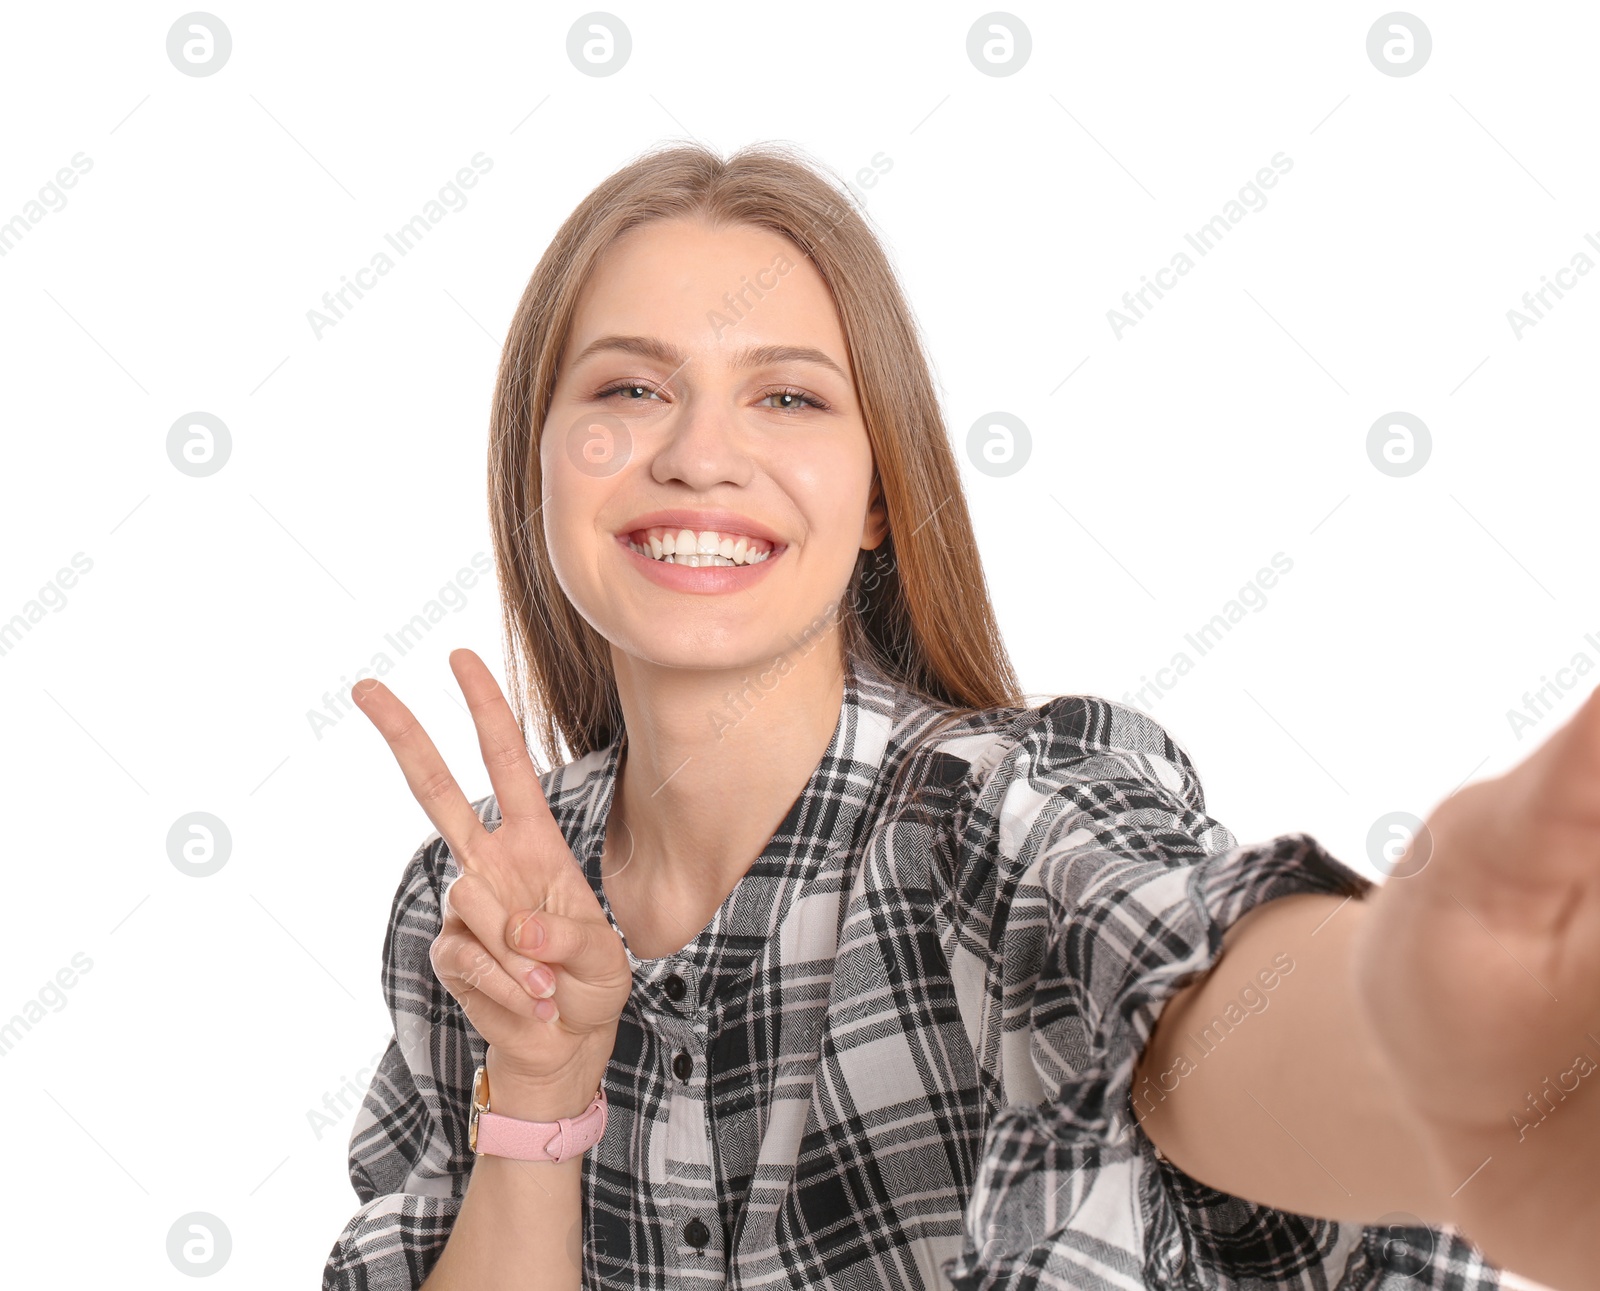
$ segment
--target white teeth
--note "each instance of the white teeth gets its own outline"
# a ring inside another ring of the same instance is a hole
[[[758,541],[745,535],[725,535],[716,531],[695,531],[682,528],[647,532],[645,542],[626,539],[630,548],[645,557],[665,563],[686,565],[692,567],[724,567],[757,564],[768,558],[773,550],[759,546]]]
[[[726,567],[759,563],[767,558],[770,553],[762,552],[743,562],[717,554],[704,554],[696,553],[686,556],[670,555],[659,558],[661,563],[687,565],[691,567],[719,566]]]

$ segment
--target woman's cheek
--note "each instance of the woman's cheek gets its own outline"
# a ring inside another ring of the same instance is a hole
[[[582,551],[581,529],[565,498],[558,494],[551,494],[542,511],[545,523],[545,541],[558,582],[567,596],[577,607],[589,607],[592,603],[598,578],[596,570],[599,558],[598,544],[591,542],[592,551]]]

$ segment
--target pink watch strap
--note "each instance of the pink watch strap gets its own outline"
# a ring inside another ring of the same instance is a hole
[[[575,1117],[564,1117],[552,1122],[532,1122],[488,1111],[477,1114],[476,1151],[520,1160],[561,1162],[581,1153],[599,1141],[605,1127],[607,1107],[603,1085],[584,1112]]]

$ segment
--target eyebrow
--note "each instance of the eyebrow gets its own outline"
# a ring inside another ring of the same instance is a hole
[[[825,352],[812,347],[782,344],[747,347],[734,355],[735,367],[754,368],[786,362],[808,363],[829,369],[847,382],[851,379]],[[658,338],[642,336],[613,335],[600,338],[583,349],[572,362],[574,367],[599,351],[617,351],[634,354],[680,368],[689,360],[674,346]]]

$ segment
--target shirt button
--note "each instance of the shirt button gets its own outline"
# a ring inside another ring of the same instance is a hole
[[[688,1082],[693,1070],[693,1061],[690,1055],[684,1051],[678,1051],[673,1060],[673,1072],[681,1081]]]
[[[696,1249],[704,1248],[710,1239],[710,1233],[706,1225],[698,1218],[693,1218],[685,1226],[684,1235],[687,1242]]]
[[[686,984],[678,974],[671,974],[665,979],[664,986],[665,993],[674,1003],[682,1000],[686,992]]]

